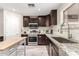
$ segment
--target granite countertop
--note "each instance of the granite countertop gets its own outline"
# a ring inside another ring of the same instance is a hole
[[[65,51],[68,56],[79,56],[79,43],[60,43],[53,38],[51,37],[61,37],[58,35],[49,34],[43,33],[38,33],[41,34],[45,34],[52,42],[58,46],[58,48],[63,49],[61,50]],[[71,40],[74,41],[76,40]]]
[[[72,56],[78,56],[79,54],[79,43],[60,43],[51,37],[54,37],[56,35],[46,34],[47,37],[55,44],[61,49],[66,52],[67,55]],[[59,37],[59,36],[58,35],[58,37]]]
[[[70,44],[71,43],[67,44],[68,43],[64,44],[66,43],[62,44],[64,47],[62,47],[64,51],[65,50],[69,56],[79,56],[79,43],[77,44],[72,44],[74,43]]]
[[[9,48],[20,42],[26,38],[27,37],[10,37],[5,40],[1,42],[0,43],[0,51],[4,51],[4,50]]]

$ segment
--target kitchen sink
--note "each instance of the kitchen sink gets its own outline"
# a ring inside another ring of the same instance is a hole
[[[78,42],[74,42],[65,38],[59,37],[51,37],[53,38],[59,42],[62,43],[76,43]]]

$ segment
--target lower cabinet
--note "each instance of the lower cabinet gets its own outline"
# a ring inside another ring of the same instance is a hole
[[[47,44],[48,55],[51,56],[51,44],[50,42],[48,46]]]
[[[59,48],[53,43],[51,43],[51,56],[59,56]]]
[[[28,37],[27,33],[26,35],[22,34],[21,34],[21,37]],[[26,38],[26,45],[28,45],[28,38]],[[21,44],[24,45],[24,43]]]
[[[55,44],[50,41],[49,45],[47,47],[48,52],[49,56],[59,56],[59,49]]]
[[[38,35],[38,45],[47,45],[48,55],[51,56],[59,56],[59,47],[58,49],[57,45],[56,45],[45,35],[42,34]]]
[[[44,34],[38,34],[38,45],[48,45],[49,43],[49,38]],[[22,34],[21,37],[28,37],[28,35],[26,35]],[[28,45],[28,38],[26,38],[26,45]],[[24,43],[23,42],[23,44],[24,44]]]
[[[38,35],[38,45],[48,45],[49,43],[49,39],[45,36],[47,35],[40,34],[42,35]]]

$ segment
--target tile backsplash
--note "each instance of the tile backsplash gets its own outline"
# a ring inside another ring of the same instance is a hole
[[[72,34],[72,39],[77,40],[79,41],[79,24],[70,24],[70,27],[69,25],[70,31],[69,29],[71,36]],[[68,38],[68,31],[67,26],[64,26],[62,30],[62,33],[59,32],[59,34],[63,37]]]
[[[50,33],[50,30],[53,28],[49,27],[40,27],[37,29],[34,30],[40,31],[40,33],[43,33],[41,34],[46,33],[47,29]],[[30,33],[31,30],[33,30],[33,29],[29,29],[29,27],[25,27],[27,28],[22,28],[21,32],[22,31],[23,34],[24,32],[25,31],[27,32],[25,33]]]

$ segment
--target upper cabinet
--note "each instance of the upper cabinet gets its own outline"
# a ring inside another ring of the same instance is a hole
[[[26,27],[27,27],[29,23],[39,23],[37,24],[41,27],[47,27],[53,25],[57,25],[57,10],[53,10],[49,13],[51,14],[41,16],[33,17],[27,16],[23,16],[23,26]]]
[[[51,22],[50,15],[51,14],[47,14],[49,15],[41,16],[38,17],[39,21],[39,26],[43,27],[47,27],[51,25],[50,20]]]
[[[50,15],[51,21],[50,19],[51,25],[57,25],[57,10],[52,10],[50,14]]]
[[[39,26],[43,27],[46,26],[46,16],[40,16],[38,17],[39,23],[38,22]]]
[[[29,22],[30,18],[29,16],[23,16],[23,27],[27,27]]]
[[[46,26],[51,26],[51,20],[50,15],[49,13],[46,17]]]
[[[29,23],[38,23],[38,18],[30,18]]]

